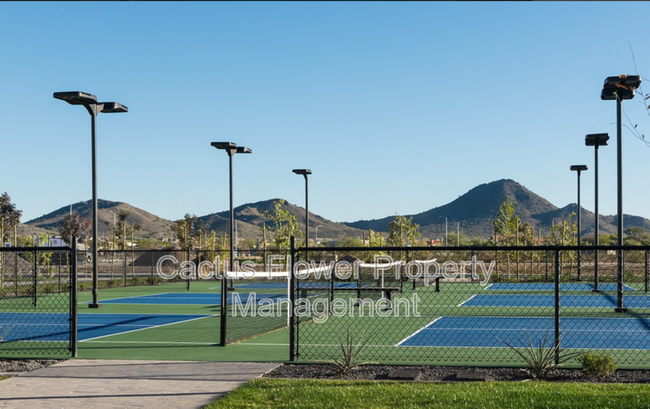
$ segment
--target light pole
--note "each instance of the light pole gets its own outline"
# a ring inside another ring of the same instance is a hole
[[[324,226],[320,225],[315,228],[315,244],[317,245],[319,244],[318,239],[317,232],[318,234],[318,229]]]
[[[580,189],[580,176],[582,171],[587,171],[587,165],[571,165],[570,168],[571,171],[577,171],[577,204],[578,208],[577,223],[577,234],[578,238],[577,245],[580,246],[581,244],[581,212]],[[578,263],[577,280],[581,282],[581,253],[578,249],[577,259]]]
[[[229,158],[229,196],[230,218],[229,222],[230,236],[230,261],[229,268],[234,271],[234,221],[232,167],[232,159],[235,154],[242,153],[251,154],[252,150],[246,147],[238,147],[234,142],[212,142],[211,145],[217,149],[225,150]],[[228,292],[227,277],[225,269],[222,275],[221,291],[220,340],[221,346],[227,346],[227,320]]]
[[[448,219],[447,217],[439,216],[440,218],[444,218],[445,220],[445,246],[448,247]]]
[[[610,137],[608,133],[602,133],[598,134],[586,134],[585,141],[586,146],[594,146],[595,156],[594,162],[595,170],[595,246],[599,246],[599,218],[598,195],[598,150],[599,146],[606,146]],[[599,252],[597,249],[594,254],[594,288],[593,292],[599,292],[598,270],[599,268],[598,264],[599,260]]]
[[[601,95],[601,100],[616,100],[617,124],[617,244],[619,248],[617,252],[617,306],[614,312],[623,313],[628,310],[623,306],[623,271],[624,265],[623,252],[620,248],[623,244],[623,210],[622,187],[622,106],[622,100],[631,99],[634,97],[636,89],[640,86],[641,81],[641,77],[637,75],[632,76],[623,75],[619,76],[610,76],[605,79]]]
[[[459,224],[461,223],[457,222],[457,247],[461,246],[459,244],[460,231]]]
[[[92,212],[93,246],[93,267],[92,276],[93,282],[92,287],[93,301],[89,304],[89,308],[99,308],[98,295],[98,268],[97,255],[98,242],[97,215],[98,211],[97,198],[96,146],[96,117],[99,112],[106,113],[113,113],[128,112],[128,108],[117,102],[97,102],[97,97],[92,94],[76,91],[70,92],[54,92],[53,97],[67,102],[72,105],[83,105],[87,110],[91,117],[91,139],[92,161],[92,197],[93,207]]]
[[[305,247],[308,248],[309,246],[309,222],[308,199],[308,175],[312,174],[311,170],[307,169],[292,169],[293,173],[304,176],[305,184],[305,225],[305,237],[306,235],[305,243]],[[306,255],[306,259],[309,260],[309,254],[307,251]]]

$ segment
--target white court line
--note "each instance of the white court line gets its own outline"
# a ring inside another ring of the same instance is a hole
[[[494,283],[492,284],[488,285],[490,286],[484,287],[483,291],[484,290],[487,290],[488,289],[494,285]]]
[[[119,300],[126,299],[135,298],[148,297],[162,295],[169,294],[173,294],[168,292],[166,293],[160,293],[143,295],[139,295],[126,297],[122,297],[110,299],[107,299],[99,300],[99,303],[107,301]],[[90,301],[86,302],[80,302],[77,304],[88,304],[92,302],[93,301]]]
[[[421,328],[417,331],[407,337],[396,344],[393,346],[401,346],[401,344],[405,342],[411,338],[417,335],[431,325],[442,318],[444,318],[441,316],[439,317],[438,317],[429,323],[425,326]]]
[[[476,294],[472,296],[468,299],[457,305],[457,307],[464,306],[462,305],[466,303],[467,302],[468,302],[472,299],[478,295]]]
[[[93,340],[87,342],[94,343],[101,343],[124,344],[158,344],[179,345],[179,344],[186,345],[218,345],[220,342],[184,342],[168,341],[170,342],[162,341],[100,341]]]
[[[91,338],[86,339],[78,342],[85,342],[93,340],[111,336],[116,335],[121,335],[134,332],[148,329],[157,328],[165,326],[193,321],[210,317],[214,317],[218,315],[209,315],[205,316],[199,317],[192,319],[179,321],[147,327],[118,333],[114,334],[109,334]]]

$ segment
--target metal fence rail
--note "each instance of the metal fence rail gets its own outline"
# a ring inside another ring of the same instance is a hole
[[[0,248],[0,357],[41,356],[59,356],[76,355],[76,301],[75,297],[76,277],[76,253],[69,247],[21,247],[17,248]]]
[[[292,250],[294,260],[309,260],[313,273],[295,263],[291,295],[294,307],[291,322],[291,360],[328,360],[340,357],[343,344],[365,345],[360,359],[373,362],[500,365],[524,363],[515,350],[523,351],[532,344],[557,349],[559,354],[590,351],[609,353],[621,367],[650,367],[650,296],[648,292],[648,247],[515,247],[355,248],[301,248]],[[617,251],[623,252],[622,280],[618,280]]]

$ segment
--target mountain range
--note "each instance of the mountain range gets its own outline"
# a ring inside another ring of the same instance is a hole
[[[548,234],[553,221],[558,222],[565,220],[573,212],[577,212],[577,203],[560,208],[513,180],[504,179],[477,186],[450,203],[413,215],[405,215],[420,225],[420,231],[425,238],[442,238],[445,233],[445,217],[450,231],[455,231],[458,222],[461,233],[469,237],[489,238],[493,232],[493,222],[499,211],[499,207],[508,197],[515,207],[515,213],[521,217],[523,223],[529,222],[535,229],[542,229],[542,235]],[[172,237],[172,222],[125,203],[98,200],[98,229],[100,236],[105,234],[120,210],[128,212],[127,224],[140,224],[141,230],[137,235],[145,237]],[[371,229],[380,232],[387,232],[390,221],[396,216],[389,216],[385,218],[344,223],[333,222],[321,216],[310,213],[310,235],[312,239],[319,237],[323,239],[340,239],[344,237],[361,237],[364,231]],[[270,221],[262,214],[272,211],[277,198],[239,206],[234,209],[238,237],[258,239],[262,237],[261,225]],[[46,231],[55,232],[63,217],[70,211],[75,211],[87,218],[91,218],[91,201],[86,201],[67,206],[25,223],[18,231]],[[198,217],[208,230],[215,230],[218,235],[228,231],[229,210]],[[600,215],[600,231],[604,234],[616,233],[617,216]],[[582,208],[582,235],[594,234],[594,214]],[[624,215],[624,227],[637,226],[650,231],[650,220],[638,216]],[[283,208],[295,215],[303,231],[305,223],[305,209],[285,201]]]

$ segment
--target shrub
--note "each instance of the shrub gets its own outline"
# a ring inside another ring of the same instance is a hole
[[[360,356],[369,341],[370,337],[365,337],[365,332],[362,333],[358,340],[356,339],[354,327],[348,323],[346,327],[345,335],[339,334],[339,345],[341,353],[340,359],[334,359],[334,363],[336,364],[341,375],[345,375],[358,366]]]
[[[612,357],[605,353],[597,354],[587,352],[581,355],[578,360],[582,365],[583,372],[589,375],[597,377],[609,377],[616,371],[617,367]]]
[[[529,372],[534,379],[539,380],[546,379],[551,372],[558,367],[571,360],[578,357],[579,353],[563,353],[558,345],[547,346],[550,331],[548,328],[542,336],[538,334],[538,339],[534,343],[530,336],[526,331],[528,345],[522,348],[518,348],[513,346],[505,340],[501,340],[527,363]],[[558,358],[556,363],[556,356]]]

